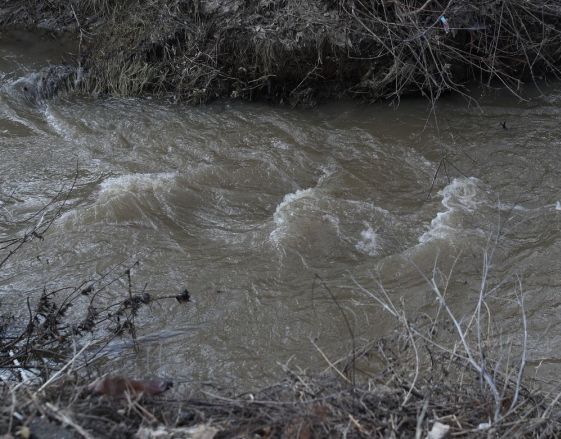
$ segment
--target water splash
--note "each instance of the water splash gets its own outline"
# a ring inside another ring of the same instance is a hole
[[[379,255],[379,238],[377,233],[368,225],[366,229],[361,231],[360,235],[362,239],[356,244],[355,248],[359,251],[373,257]]]
[[[275,225],[275,229],[270,233],[270,237],[273,242],[278,243],[287,232],[290,225],[290,218],[294,215],[294,211],[292,207],[293,204],[305,198],[313,198],[316,188],[305,189],[297,190],[296,192],[285,195],[281,203],[277,207],[273,215],[273,221]]]
[[[445,208],[443,212],[438,212],[436,216],[431,222],[429,229],[419,237],[419,242],[422,244],[438,239],[449,239],[457,230],[462,228],[461,225],[463,217],[476,211],[479,205],[483,202],[480,197],[480,191],[478,188],[479,180],[473,177],[468,178],[456,178],[439,192],[438,195],[442,196],[442,204]]]

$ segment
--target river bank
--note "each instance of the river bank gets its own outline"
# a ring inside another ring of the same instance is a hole
[[[463,1],[447,4],[436,1],[384,2],[370,3],[352,0],[302,2],[294,0],[199,0],[195,1],[139,0],[124,2],[111,0],[30,2],[19,0],[8,0],[0,10],[0,26],[37,27],[57,32],[73,32],[79,41],[79,88],[86,93],[119,95],[165,94],[177,100],[198,103],[225,97],[309,106],[323,101],[349,97],[369,101],[385,100],[397,103],[403,95],[420,94],[435,102],[444,92],[464,93],[466,84],[476,83],[507,88],[516,94],[521,84],[559,75],[558,53],[561,48],[561,10],[556,2],[545,0],[498,2],[477,2]]]
[[[0,425],[5,439],[30,437],[39,439],[104,437],[149,439],[176,438],[204,439],[249,437],[262,438],[414,437],[440,439],[448,437],[529,437],[552,438],[561,435],[561,419],[558,406],[559,394],[540,389],[532,379],[524,376],[526,345],[519,357],[505,344],[496,344],[492,321],[483,322],[476,307],[471,322],[462,327],[442,296],[448,292],[434,283],[434,292],[442,301],[434,317],[409,318],[383,291],[368,294],[396,319],[396,330],[390,335],[356,347],[345,357],[331,360],[314,344],[324,357],[325,373],[312,375],[297,367],[284,366],[284,378],[263,389],[237,394],[209,383],[201,383],[115,375],[110,373],[122,356],[138,353],[135,319],[154,301],[173,300],[180,306],[188,306],[191,298],[186,291],[174,297],[156,299],[131,287],[131,270],[131,266],[122,273],[115,272],[114,277],[129,279],[121,300],[101,309],[98,297],[114,278],[100,283],[83,283],[73,290],[45,291],[34,308],[28,302],[29,316],[28,324],[3,325],[0,340],[0,369],[2,376],[0,387]],[[112,358],[103,349],[116,341],[129,339],[133,348]],[[77,308],[84,298],[90,302],[82,320],[70,315],[69,308]],[[525,309],[522,300],[520,306],[525,329]],[[42,227],[33,230],[39,237]]]

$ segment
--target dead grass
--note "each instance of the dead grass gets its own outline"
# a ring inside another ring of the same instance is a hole
[[[427,340],[401,332],[389,338],[373,341],[371,345],[357,353],[362,364],[374,357],[384,365],[375,376],[363,377],[353,386],[335,374],[308,376],[301,370],[287,370],[285,379],[266,389],[241,395],[228,395],[209,388],[188,389],[180,388],[163,397],[136,397],[110,398],[93,395],[87,391],[88,379],[69,368],[54,383],[39,390],[34,386],[3,383],[0,388],[3,403],[0,407],[0,425],[4,431],[16,431],[27,426],[32,431],[39,418],[60,430],[67,429],[83,437],[130,437],[141,432],[148,435],[157,430],[168,432],[162,437],[185,437],[185,428],[212,428],[217,437],[426,437],[438,422],[454,436],[519,437],[557,437],[561,432],[557,397],[529,387],[508,376],[496,374],[492,380],[500,389],[501,396],[498,417],[494,396],[482,382],[480,373],[471,367],[462,350],[438,349],[434,339]],[[412,333],[433,327],[432,322],[428,325],[411,325]],[[413,366],[417,360],[420,367],[417,375]],[[344,362],[338,362],[343,373]]]
[[[41,18],[52,18],[62,27],[78,31],[82,40],[80,63],[89,71],[81,91],[97,94],[136,95],[146,93],[164,94],[198,104],[219,97],[262,99],[293,104],[313,104],[321,100],[346,96],[372,101],[383,100],[397,101],[406,94],[423,94],[433,103],[446,92],[465,93],[465,85],[475,82],[489,86],[505,87],[517,95],[524,82],[540,83],[544,77],[558,77],[561,46],[561,6],[553,0],[466,1],[411,0],[388,2],[370,2],[362,0],[254,0],[246,2],[239,0],[131,0],[124,2],[105,0],[69,2],[54,0],[32,10],[20,0],[8,0],[8,6],[0,16],[0,22],[36,22]]]
[[[527,329],[522,282],[514,277],[503,282],[520,312],[520,342],[515,350],[512,341],[498,336],[491,309],[499,289],[488,281],[493,254],[490,250],[484,256],[481,287],[471,313],[457,316],[446,300],[453,271],[442,273],[436,267],[432,273],[422,275],[435,300],[431,312],[410,318],[403,309],[395,304],[382,286],[371,292],[356,282],[356,293],[369,301],[373,301],[396,320],[396,330],[388,336],[372,340],[339,359],[330,359],[314,344],[325,360],[326,372],[309,376],[303,369],[285,367],[283,379],[271,386],[251,393],[233,394],[204,385],[179,385],[160,396],[147,396],[127,391],[98,396],[90,391],[93,379],[111,372],[113,360],[103,356],[101,348],[116,338],[129,338],[133,342],[130,354],[134,355],[136,327],[135,317],[152,298],[133,288],[132,265],[116,267],[96,281],[82,284],[76,288],[43,293],[34,308],[29,305],[29,321],[24,325],[11,318],[4,319],[0,336],[0,429],[11,435],[52,431],[52,437],[129,437],[154,438],[190,437],[195,432],[211,437],[316,438],[325,437],[427,437],[429,432],[446,431],[449,437],[520,437],[553,438],[561,435],[560,390],[541,389],[536,381],[524,374],[527,355]],[[108,306],[99,301],[109,285],[114,289],[123,284],[120,300]],[[84,300],[89,302],[83,319],[67,311]],[[179,306],[187,306],[188,292],[158,300],[177,300]],[[328,287],[319,279],[319,285],[332,297]]]

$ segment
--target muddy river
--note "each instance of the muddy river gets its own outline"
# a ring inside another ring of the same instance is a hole
[[[42,66],[61,61],[71,49],[50,38],[3,32],[0,36],[0,239],[22,232],[17,223],[44,205],[59,190],[70,187],[77,174],[77,184],[64,210],[42,241],[36,239],[0,273],[1,306],[23,311],[26,296],[36,297],[44,286],[53,289],[102,276],[116,266],[139,260],[133,271],[134,286],[158,297],[190,290],[194,302],[182,307],[173,301],[156,302],[138,316],[141,352],[115,363],[114,368],[195,381],[210,380],[254,388],[281,375],[284,363],[319,371],[327,366],[311,339],[332,359],[350,350],[349,334],[340,310],[318,279],[327,286],[349,317],[358,344],[389,333],[395,322],[355,284],[376,292],[380,285],[413,316],[434,310],[435,298],[420,273],[447,272],[457,258],[447,298],[459,317],[471,311],[480,287],[484,252],[493,250],[490,286],[501,285],[493,294],[491,308],[499,333],[517,347],[521,340],[521,320],[516,285],[522,285],[528,319],[529,360],[543,379],[554,379],[559,371],[561,334],[561,85],[544,85],[542,89],[522,90],[524,101],[508,93],[472,92],[478,103],[445,96],[432,113],[423,99],[404,99],[397,109],[384,104],[338,103],[310,111],[228,101],[195,108],[154,99],[61,97],[30,101],[22,91]]]

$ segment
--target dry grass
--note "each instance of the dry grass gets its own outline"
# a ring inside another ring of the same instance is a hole
[[[218,97],[236,97],[246,99],[266,99],[293,104],[313,104],[322,99],[349,96],[362,99],[398,101],[405,94],[424,94],[432,103],[449,90],[465,94],[465,85],[474,82],[507,88],[517,95],[523,82],[540,83],[543,77],[558,76],[561,45],[561,6],[555,0],[461,1],[449,2],[418,0],[375,2],[360,0],[311,0],[194,1],[190,0],[68,1],[54,0],[31,12],[21,0],[8,0],[9,5],[0,16],[0,22],[31,22],[50,16],[63,28],[77,30],[82,40],[81,61],[89,73],[81,86],[84,92],[129,95],[148,93],[164,93],[196,104]]]
[[[496,336],[491,304],[500,289],[489,284],[492,250],[484,254],[481,286],[471,313],[457,317],[446,300],[453,271],[442,273],[437,268],[427,275],[421,272],[435,300],[431,313],[410,318],[383,287],[371,292],[356,282],[356,293],[380,305],[382,310],[397,319],[394,333],[372,341],[337,360],[325,357],[327,372],[310,376],[304,370],[285,367],[285,377],[276,384],[253,393],[229,394],[205,385],[187,388],[180,385],[162,396],[152,397],[125,393],[120,397],[95,396],[88,389],[94,378],[112,370],[112,361],[102,355],[102,347],[118,337],[132,338],[133,354],[136,329],[135,316],[151,298],[133,287],[132,266],[119,266],[93,282],[82,283],[76,288],[44,292],[32,308],[28,301],[29,319],[25,325],[12,319],[4,319],[0,336],[0,429],[13,435],[23,431],[52,431],[52,437],[147,437],[188,437],[196,430],[214,437],[310,438],[315,437],[424,437],[437,426],[455,437],[558,437],[561,433],[560,393],[542,390],[524,374],[527,354],[527,330],[522,283],[516,277],[502,282],[519,308],[521,342],[516,350],[510,341]],[[120,299],[109,305],[103,296],[109,286],[116,290],[121,285]],[[55,213],[61,210],[60,201],[49,204]],[[188,293],[159,300],[187,299]],[[319,284],[337,302],[327,286],[320,280]],[[85,310],[84,316],[77,319],[76,312],[80,308]],[[85,300],[90,304],[85,307],[78,304]]]
[[[0,407],[0,424],[5,432],[33,426],[40,417],[61,429],[65,427],[84,437],[130,437],[140,431],[162,429],[169,433],[203,425],[210,425],[219,437],[425,437],[436,423],[446,426],[453,436],[522,437],[558,437],[561,431],[557,396],[526,387],[526,383],[518,381],[514,367],[511,375],[493,372],[492,382],[499,394],[499,407],[493,390],[482,382],[481,370],[474,368],[459,341],[454,349],[439,346],[436,337],[426,335],[445,328],[427,321],[422,324],[408,323],[409,330],[398,332],[392,337],[374,341],[355,355],[360,365],[375,360],[383,365],[379,372],[352,385],[337,375],[308,376],[301,370],[286,370],[286,378],[272,386],[252,394],[228,395],[209,389],[178,389],[169,395],[151,398],[126,396],[119,399],[111,399],[90,394],[87,389],[88,379],[70,365],[50,385],[41,387],[4,382],[0,388],[3,403]],[[345,374],[344,361],[335,362]]]

